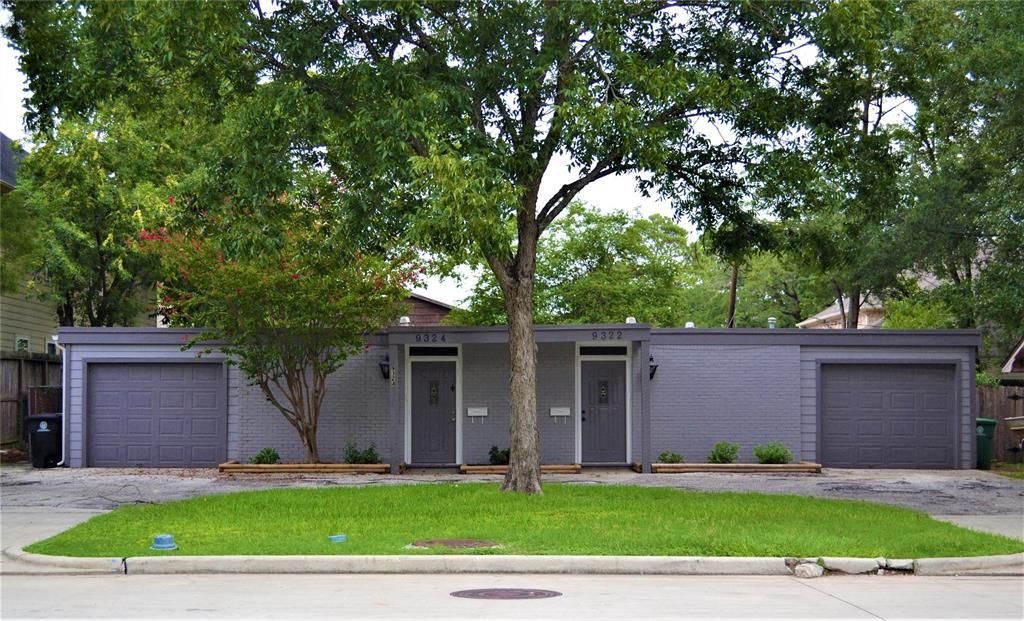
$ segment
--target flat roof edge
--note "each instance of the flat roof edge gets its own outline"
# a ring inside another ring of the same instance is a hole
[[[979,330],[898,330],[876,329],[811,330],[805,329],[714,329],[670,328],[651,330],[651,341],[653,345],[712,345],[788,345],[832,347],[897,346],[932,347],[981,347],[981,334]]]

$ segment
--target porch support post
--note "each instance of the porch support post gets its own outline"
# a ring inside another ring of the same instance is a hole
[[[639,365],[641,371],[640,376],[641,404],[641,456],[643,473],[652,473],[651,464],[653,460],[651,444],[651,416],[650,393],[650,373],[649,369],[650,349],[650,339],[639,341],[640,358]]]
[[[404,361],[400,356],[401,345],[389,343],[388,350],[388,358],[390,366],[390,377],[388,381],[388,413],[390,436],[390,474],[398,474],[400,470],[400,465],[404,458],[403,400],[404,380],[402,373],[404,366]]]

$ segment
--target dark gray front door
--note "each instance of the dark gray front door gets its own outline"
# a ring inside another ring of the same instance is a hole
[[[412,461],[418,464],[453,464],[455,459],[456,409],[456,362],[413,361],[411,375]]]
[[[87,450],[86,461],[88,466],[190,467],[213,466],[226,461],[226,404],[223,365],[214,363],[201,364],[183,363],[88,364],[87,416],[86,423]]]
[[[956,463],[956,438],[955,367],[951,365],[828,364],[821,367],[821,464],[831,467],[864,468],[954,468]]]
[[[625,361],[582,361],[581,366],[581,392],[582,461],[588,463],[609,462],[622,463],[626,461],[626,428]]]

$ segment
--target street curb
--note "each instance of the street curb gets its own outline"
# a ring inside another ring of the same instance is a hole
[[[1024,552],[1012,555],[950,558],[938,558],[920,559],[915,562],[915,574],[923,576],[947,576],[970,572],[975,574],[980,571],[991,570],[1002,570],[999,575],[1024,575]],[[1005,573],[1007,569],[1017,570],[1012,573]]]
[[[794,559],[766,557],[565,556],[495,555],[415,555],[337,556],[298,555],[286,556],[158,556],[118,558],[69,557],[28,553],[17,546],[3,549],[3,555],[15,561],[85,573],[178,574],[350,574],[364,573],[397,574],[485,573],[500,574],[534,573],[553,574],[682,575],[769,575],[792,576]],[[913,564],[915,576],[947,576],[993,570],[1002,575],[1024,575],[1024,552],[1012,555],[994,556],[916,559]],[[807,558],[804,562],[817,562],[818,558]],[[843,559],[873,561],[877,559]]]
[[[13,561],[54,568],[68,569],[83,573],[95,573],[99,574],[124,573],[125,559],[121,558],[71,557],[34,554],[26,552],[21,547],[8,547],[3,550],[3,555]]]
[[[209,573],[352,573],[409,574],[472,573],[621,574],[658,575],[793,575],[784,558],[712,557],[588,556],[456,555],[391,555],[387,556],[236,556],[214,557],[132,557],[125,559],[128,574]]]

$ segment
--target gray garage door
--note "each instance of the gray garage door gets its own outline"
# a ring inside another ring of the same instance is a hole
[[[821,462],[824,466],[858,468],[955,468],[956,436],[955,389],[955,367],[951,365],[924,365],[836,364],[822,366],[821,444],[822,448]]]
[[[226,403],[222,364],[168,363],[164,364],[130,363],[126,364],[89,364],[88,369],[87,414],[86,423],[87,449],[86,461],[89,466],[183,467],[213,466],[226,460]]]

